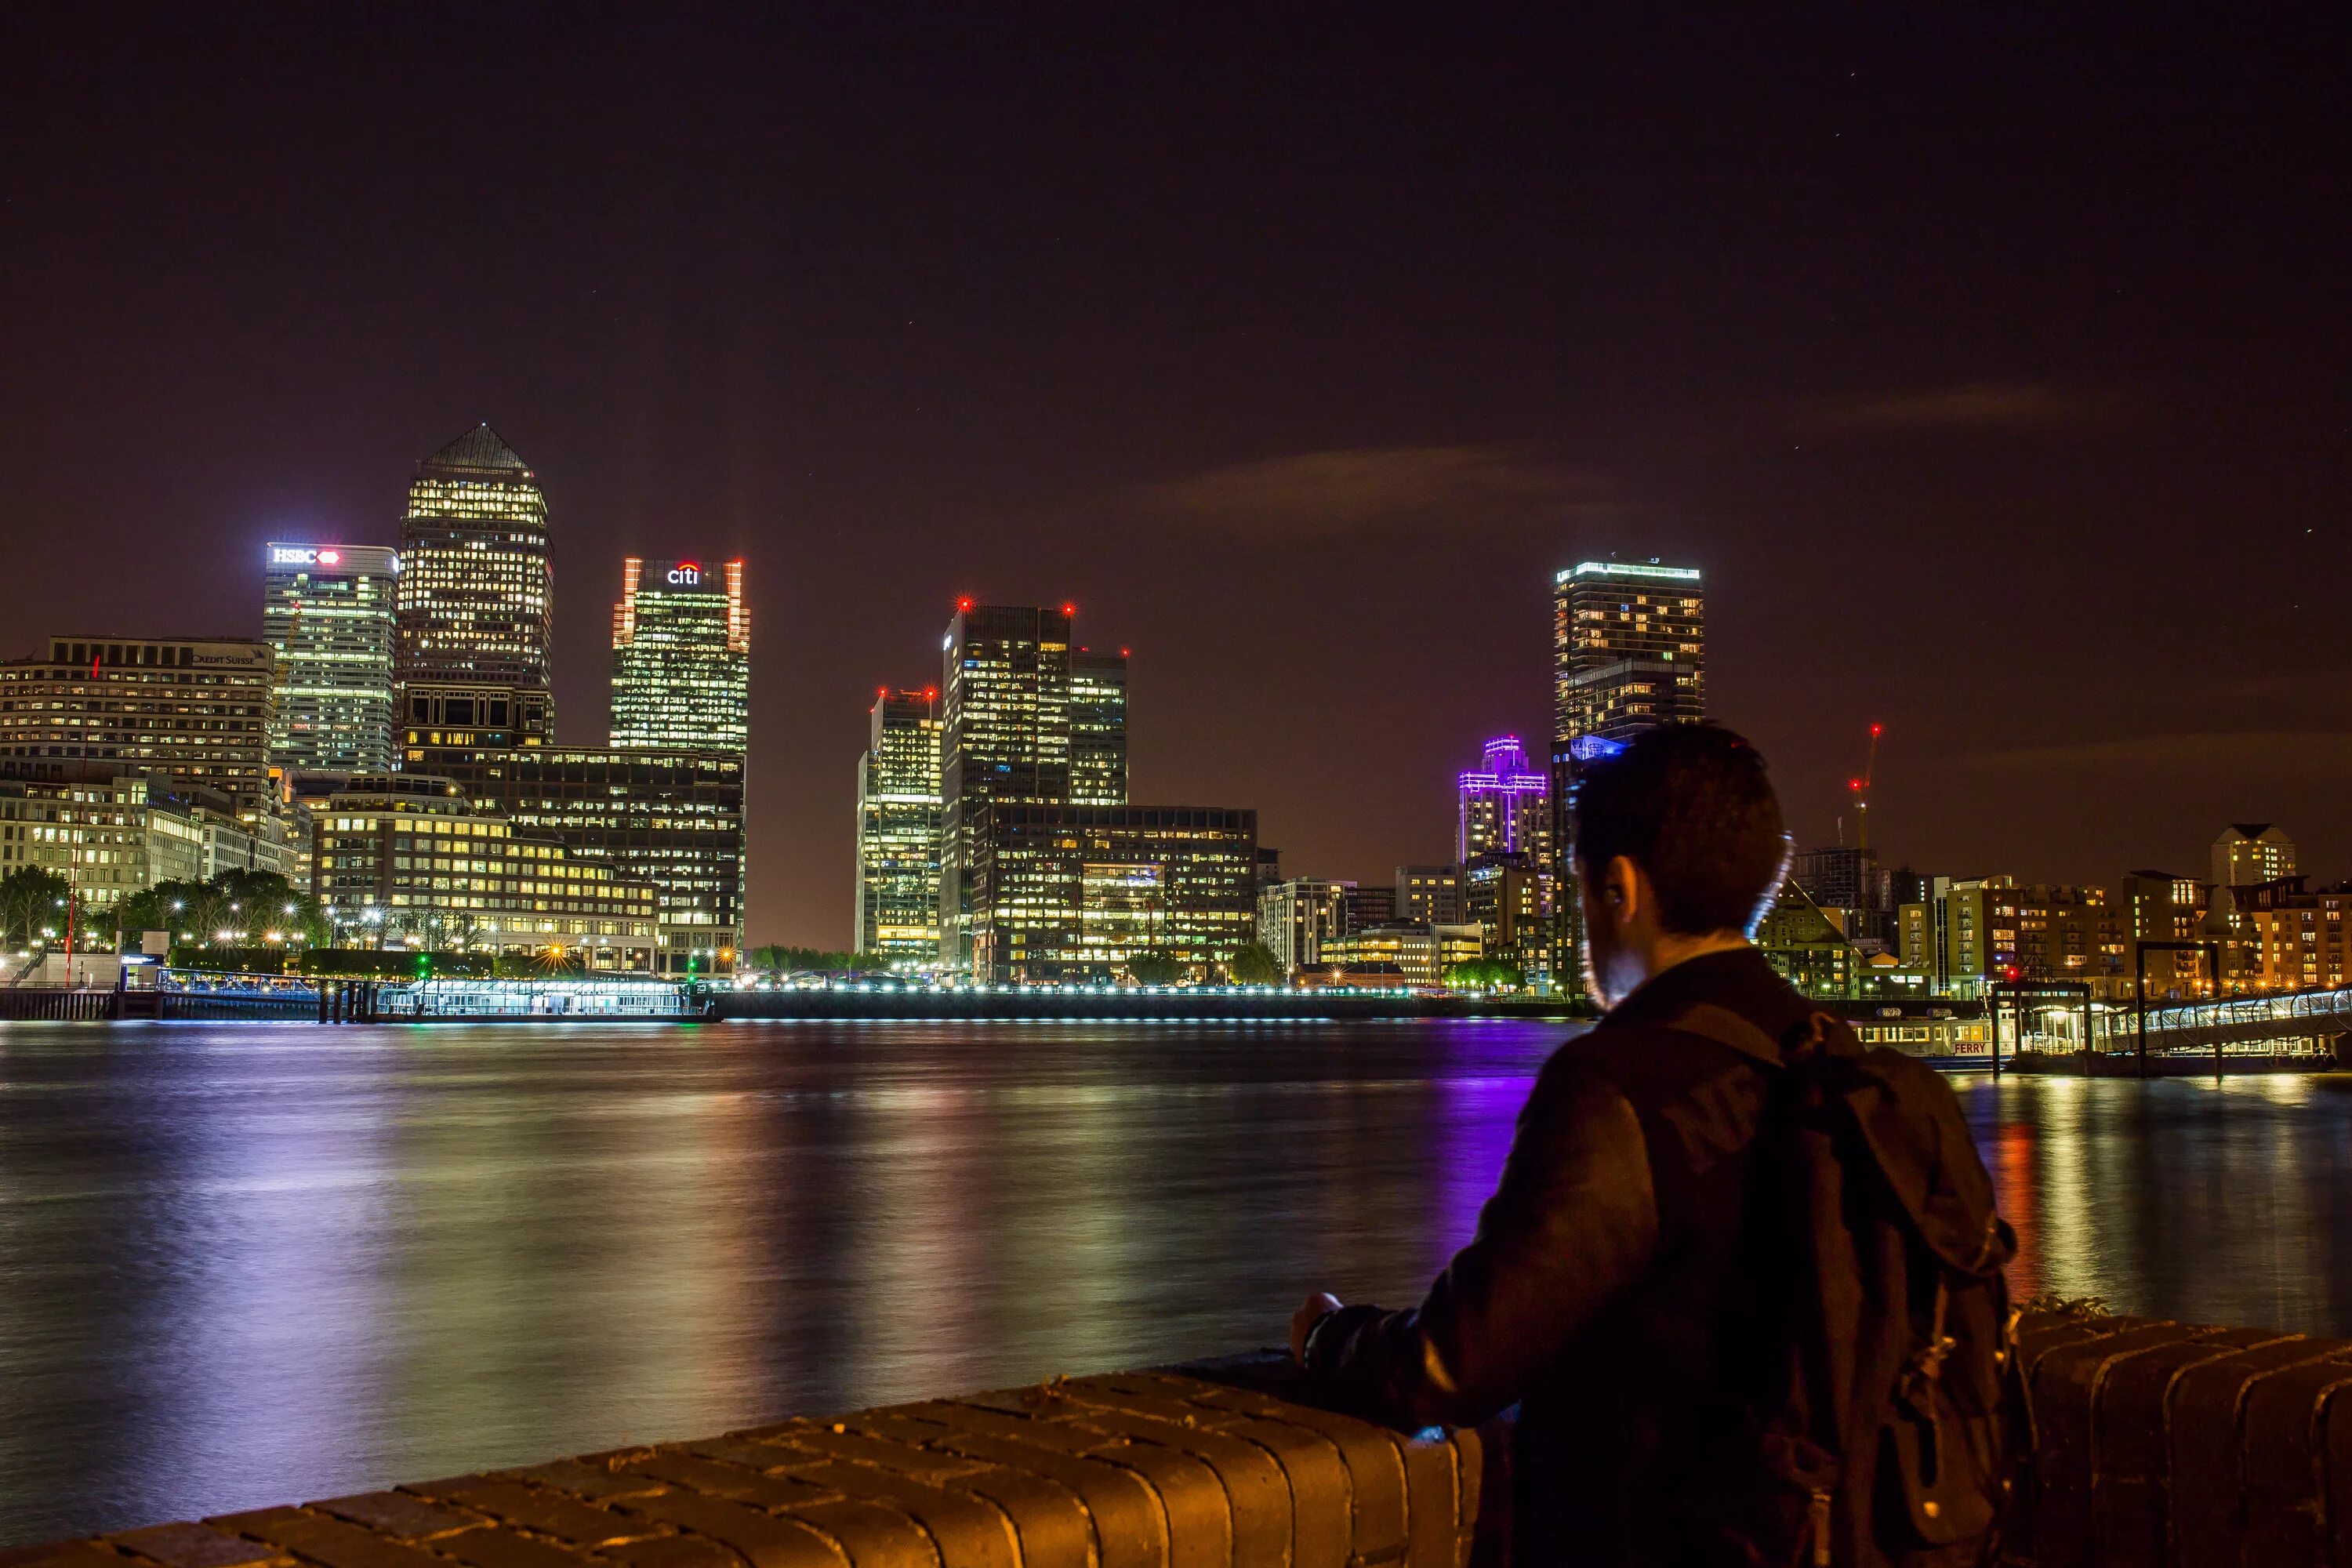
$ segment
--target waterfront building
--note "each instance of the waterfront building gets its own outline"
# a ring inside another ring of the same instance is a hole
[[[1531,764],[1517,736],[1502,736],[1486,742],[1481,764],[1458,775],[1456,860],[1464,865],[1478,856],[1520,854],[1548,863],[1550,858],[1551,822],[1549,776]]]
[[[2208,923],[2214,912],[2214,884],[2156,868],[2128,872],[2119,882],[2115,900],[2118,920],[2127,944],[2126,960],[2132,960],[2131,949],[2144,942],[2202,942],[2209,939]],[[2137,959],[2138,972],[2145,973],[2147,993],[2151,998],[2181,999],[2211,994],[2213,980],[2206,950],[2152,947]],[[2225,909],[2221,929],[2210,934],[2217,942],[2227,934]]]
[[[1273,952],[1277,965],[1286,974],[1323,963],[1325,945],[1349,930],[1348,895],[1356,887],[1353,882],[1319,879],[1296,879],[1266,885],[1258,893],[1256,938]]]
[[[653,966],[657,944],[657,890],[651,883],[619,874],[610,863],[572,855],[556,835],[528,832],[503,816],[485,813],[454,781],[415,773],[355,776],[326,800],[314,823],[311,893],[342,940],[492,954],[602,972],[644,973]]]
[[[718,752],[473,745],[430,742],[431,731],[413,731],[403,754],[405,770],[451,780],[485,810],[497,809],[523,832],[555,838],[574,858],[604,865],[619,877],[652,883],[657,890],[657,948],[652,967],[662,975],[730,973],[743,937],[744,772],[742,757]]]
[[[1822,909],[1794,880],[1785,880],[1778,895],[1759,921],[1751,939],[1782,977],[1805,994],[1819,999],[1848,999],[1856,996],[1864,957],[1829,911]]]
[[[1475,854],[1463,868],[1462,887],[1463,921],[1480,928],[1487,954],[1514,958],[1531,982],[1554,971],[1554,872],[1531,854],[1515,851]]]
[[[1034,805],[991,802],[970,826],[975,852],[969,865],[968,918],[973,977],[995,983],[1118,979],[1130,960],[1148,955],[1171,958],[1193,978],[1204,977],[1230,961],[1256,933],[1255,812],[1212,807]]]
[[[1330,941],[1320,954],[1321,963],[1350,975],[1393,972],[1404,984],[1428,989],[1441,986],[1445,972],[1456,963],[1474,962],[1486,955],[1483,932],[1479,926],[1465,923],[1457,925],[1394,921],[1350,931]]]
[[[1057,611],[1028,606],[980,605],[961,600],[942,640],[940,957],[950,968],[977,972],[974,866],[982,851],[979,825],[992,805],[1059,805],[1070,804],[1070,657],[1073,606]]]
[[[2352,981],[2352,931],[2347,931],[2346,910],[2352,906],[2352,887],[2316,892],[2305,891],[2305,878],[2291,876],[2237,889],[2237,916],[2245,953],[2242,966],[2242,988],[2267,992],[2342,987]]]
[[[1114,654],[1081,648],[1071,654],[1069,680],[1070,790],[1072,804],[1120,805],[1129,803],[1127,709],[1129,657],[1125,648]]]
[[[1800,850],[1791,857],[1790,878],[1821,909],[1833,912],[1842,931],[1870,952],[1889,952],[1896,947],[1895,925],[1897,907],[1894,872],[1880,867],[1874,849],[1840,845]]]
[[[614,610],[611,744],[617,749],[693,750],[744,754],[748,744],[749,619],[744,596],[744,562],[737,559],[707,568],[694,560],[646,562],[631,556],[624,561],[623,596]]]
[[[940,776],[940,725],[936,714],[937,689],[891,691],[882,689],[869,713],[869,745],[858,761],[854,952],[929,964],[939,959]]]
[[[517,725],[542,735],[551,731],[550,664],[552,595],[547,500],[533,471],[486,423],[460,436],[417,465],[402,526],[396,614],[396,675],[402,686],[478,683],[516,689],[527,694]]]
[[[1397,919],[1412,923],[1456,924],[1462,921],[1461,877],[1459,865],[1412,865],[1396,867],[1394,884],[1394,909]]]
[[[380,773],[391,770],[394,755],[394,649],[398,555],[387,547],[270,542],[265,547],[264,637],[276,656],[276,689],[268,731],[268,761],[280,769]]]
[[[79,904],[89,909],[106,909],[163,880],[199,879],[205,874],[204,828],[190,807],[169,794],[167,782],[143,773],[121,773],[102,763],[60,766],[46,777],[23,777],[15,766],[0,778],[0,878],[29,867],[66,879]]]
[[[249,639],[160,639],[76,635],[50,638],[47,657],[0,663],[0,763],[26,764],[12,772],[37,777],[45,764],[58,777],[82,763],[104,763],[123,774],[163,773],[177,783],[215,789],[247,810],[272,797],[269,754],[275,658],[268,643]]]
[[[2216,839],[2211,847],[2211,880],[2218,889],[2231,889],[2273,881],[2296,875],[2296,853],[2294,842],[2280,827],[2269,823],[2232,823]]]

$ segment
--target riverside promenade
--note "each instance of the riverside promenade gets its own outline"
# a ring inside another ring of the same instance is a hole
[[[1266,1352],[1159,1371],[1056,1379],[1035,1387],[784,1422],[703,1439],[666,1443],[0,1552],[2,1568],[1477,1568],[1507,1563],[1509,1502],[1507,1428],[1405,1434],[1299,1401],[1286,1357]],[[2186,1568],[2352,1562],[2352,1341],[2120,1318],[2043,1315],[2025,1321],[2021,1348],[2035,1398],[2039,1447],[2001,1561],[2023,1568]]]

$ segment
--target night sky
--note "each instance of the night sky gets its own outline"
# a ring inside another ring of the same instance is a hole
[[[1869,721],[1885,722],[1874,834],[1890,858],[1930,871],[2105,882],[2142,865],[2199,872],[2224,821],[2276,819],[2323,879],[2352,876],[2352,646],[2346,617],[2352,513],[2352,40],[2342,7],[2164,21],[2140,8],[1866,6],[1472,25],[1442,7],[1394,26],[1361,14],[1017,6],[1018,26],[953,18],[960,6],[743,12],[390,6],[14,12],[0,26],[0,653],[28,654],[51,630],[257,636],[266,539],[393,544],[414,460],[485,418],[537,466],[553,514],[561,738],[600,742],[620,557],[743,553],[754,599],[751,940],[839,944],[848,940],[854,764],[877,686],[931,684],[954,598],[1079,605],[1081,641],[1132,647],[1135,799],[1254,806],[1292,872],[1371,878],[1451,852],[1452,779],[1490,732],[1548,735],[1550,573],[1612,550],[1706,569],[1711,706],[1771,757],[1801,841],[1831,842]]]

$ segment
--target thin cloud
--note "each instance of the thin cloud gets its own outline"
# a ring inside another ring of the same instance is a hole
[[[2172,732],[2130,738],[1998,751],[1959,759],[1962,767],[1994,773],[2129,769],[2147,770],[2151,777],[2218,769],[2268,776],[2338,775],[2352,768],[2352,732],[2313,731]]]
[[[2120,409],[2115,395],[2036,382],[1965,384],[1938,387],[1808,400],[1798,406],[1798,422],[1811,428],[1859,433],[1960,430],[2042,431],[2102,422],[2114,418]]]
[[[1221,468],[1150,487],[1147,498],[1157,511],[1250,535],[1310,540],[1387,526],[1437,521],[1488,526],[1560,518],[1610,508],[1607,488],[1595,476],[1515,446],[1462,445],[1338,448],[1304,453]]]

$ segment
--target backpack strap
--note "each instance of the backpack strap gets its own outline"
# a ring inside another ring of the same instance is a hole
[[[1741,1014],[1716,1004],[1702,1002],[1665,1020],[1663,1026],[1711,1040],[1769,1068],[1778,1068],[1786,1065],[1780,1047],[1766,1031]]]
[[[1664,1021],[1664,1026],[1706,1038],[1734,1050],[1766,1067],[1779,1068],[1794,1066],[1818,1054],[1843,1057],[1859,1055],[1861,1048],[1848,1024],[1834,1015],[1817,1009],[1797,1024],[1779,1041],[1744,1015],[1716,1004],[1701,1003]]]

